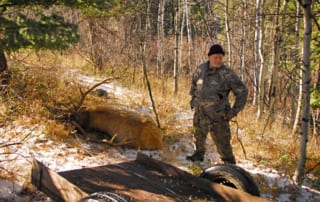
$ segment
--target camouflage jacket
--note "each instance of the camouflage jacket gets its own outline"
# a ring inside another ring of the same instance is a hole
[[[248,91],[245,85],[232,69],[223,64],[220,68],[210,68],[209,61],[200,65],[197,69],[193,75],[190,93],[192,97],[190,105],[194,108],[203,112],[207,115],[212,118],[216,118],[216,115],[219,115],[219,117],[227,115],[227,118],[230,119],[234,116],[240,111],[244,108],[246,102]],[[232,107],[230,106],[229,97],[230,91],[235,95],[235,101]]]

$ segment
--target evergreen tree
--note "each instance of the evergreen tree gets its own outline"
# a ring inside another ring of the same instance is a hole
[[[29,48],[37,50],[47,49],[52,50],[60,50],[65,49],[71,46],[79,40],[79,36],[77,32],[77,25],[65,21],[63,17],[50,8],[57,5],[82,9],[88,13],[93,13],[93,11],[105,11],[112,8],[115,5],[116,1],[112,0],[45,0],[2,0],[0,3],[0,73],[8,69],[5,54],[20,49]]]

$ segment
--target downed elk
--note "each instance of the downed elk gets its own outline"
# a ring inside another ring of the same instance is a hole
[[[122,145],[138,149],[157,150],[162,148],[163,144],[163,137],[162,130],[158,127],[150,116],[140,114],[140,113],[113,106],[109,106],[83,107],[83,104],[87,96],[95,89],[102,84],[108,83],[117,78],[108,78],[94,85],[84,92],[80,88],[80,100],[70,109],[63,113],[62,109],[62,115],[58,117],[58,119],[69,122],[74,126],[75,126],[78,132],[83,134],[87,138],[88,134],[87,130],[93,129],[111,137],[109,138],[111,139],[98,141],[88,138],[89,141],[102,142],[116,146]]]
[[[162,130],[158,128],[156,124],[151,117],[147,115],[143,115],[137,112],[112,106],[97,106],[95,107],[82,109],[77,112],[76,117],[77,122],[82,128],[87,129],[94,129],[100,131],[109,135],[113,138],[106,143],[117,145],[125,145],[129,147],[138,149],[155,150],[161,149],[163,145],[163,137]]]

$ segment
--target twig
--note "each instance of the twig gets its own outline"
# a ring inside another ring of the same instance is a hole
[[[262,138],[263,139],[264,138],[264,134],[269,122],[271,115],[271,114],[270,112],[265,120],[265,122],[263,128],[263,129],[260,135]],[[258,149],[260,147],[261,139],[260,139],[258,144],[257,147]]]
[[[239,142],[243,151],[245,158],[247,161],[247,157],[245,148],[239,136],[239,125],[237,121],[230,121],[236,124],[237,128],[237,133],[236,131],[237,136],[236,134],[237,139]]]
[[[9,146],[18,145],[22,143],[20,142],[16,142],[18,143],[10,143],[2,145],[0,145],[0,148],[9,147]]]
[[[32,132],[29,132],[21,141],[13,143],[10,143],[2,145],[0,143],[0,148],[9,147],[10,146],[22,144],[22,142],[30,136]]]
[[[317,163],[312,167],[306,171],[306,174],[308,174],[313,171],[316,167],[320,166],[320,161]]]

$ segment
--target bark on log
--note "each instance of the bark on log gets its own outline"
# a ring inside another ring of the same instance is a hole
[[[219,197],[223,199],[223,201],[246,202],[250,201],[261,202],[267,202],[268,200],[259,197],[253,196],[247,193],[222,185],[216,183],[212,183],[207,180],[193,175],[187,172],[165,163],[155,159],[153,159],[142,153],[138,153],[136,160],[140,163],[148,167],[164,174],[168,176],[175,177],[179,178],[191,184],[191,186],[195,186],[208,193]]]
[[[33,159],[32,172],[31,177],[31,181],[39,190],[44,192],[46,194],[53,200],[57,202],[63,201],[70,202],[76,202],[80,200],[82,198],[88,196],[88,194],[83,191],[79,188],[55,172],[51,170],[44,165],[40,162],[35,159]]]

